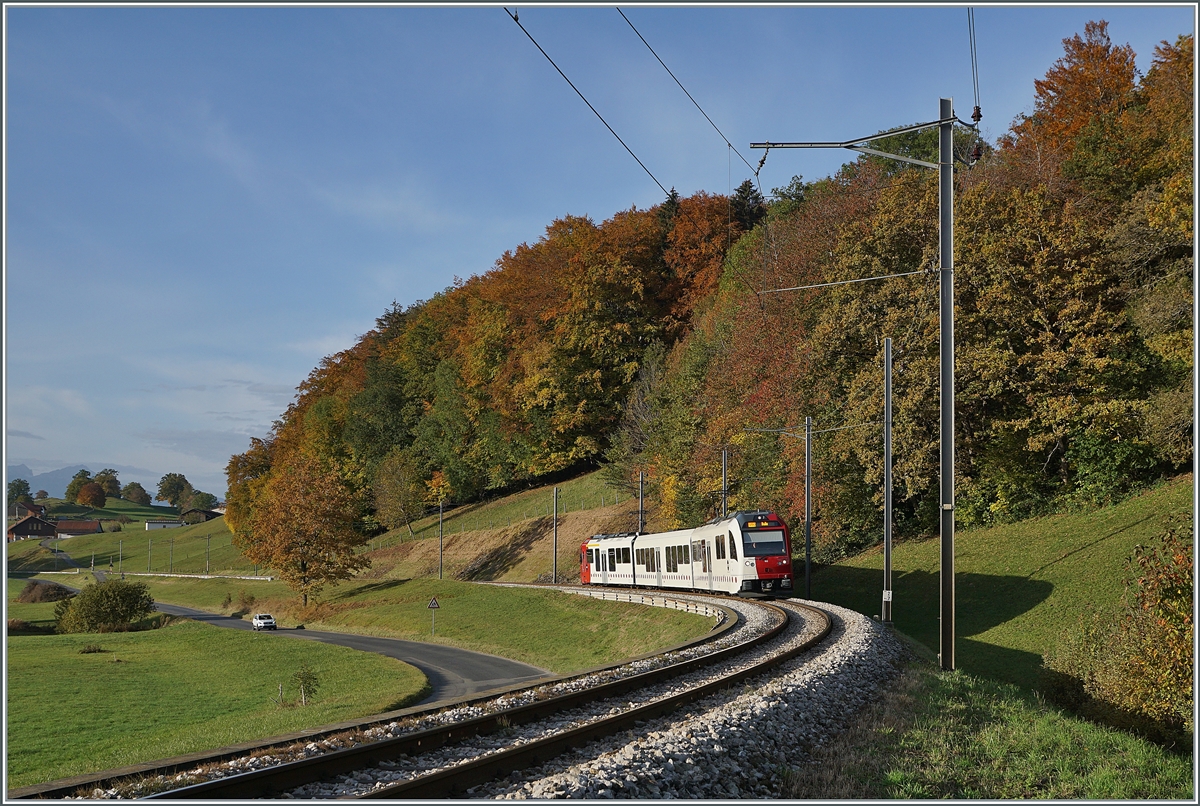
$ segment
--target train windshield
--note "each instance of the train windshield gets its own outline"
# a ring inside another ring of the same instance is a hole
[[[786,553],[782,530],[765,530],[763,531],[749,531],[744,533],[744,556],[749,557],[759,556],[782,555]]]

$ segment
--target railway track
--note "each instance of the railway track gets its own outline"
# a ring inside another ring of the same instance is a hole
[[[405,799],[454,797],[491,780],[539,764],[592,741],[630,729],[761,673],[798,655],[823,640],[830,630],[830,617],[816,608],[791,604],[805,613],[807,638],[789,641],[785,647],[768,649],[773,639],[798,630],[782,607],[758,603],[772,612],[777,624],[752,639],[697,658],[497,712],[311,758],[149,795],[154,799],[242,799],[288,795],[305,798],[323,796],[306,790],[338,777],[354,782],[348,787],[334,784],[338,797]],[[407,765],[416,768],[409,779],[385,784],[380,779],[408,774],[396,769]],[[746,653],[758,654],[751,662],[737,662]]]
[[[246,797],[278,791],[271,778],[291,785],[335,775],[339,759],[353,759],[357,755],[369,759],[376,748],[394,740],[374,741],[377,737],[416,723],[418,728],[441,719],[460,720],[397,737],[401,746],[415,736],[418,748],[429,749],[473,735],[481,735],[538,718],[557,709],[630,690],[730,656],[732,651],[712,648],[738,641],[736,628],[747,621],[716,597],[702,597],[647,591],[574,589],[570,592],[608,599],[629,601],[718,616],[720,620],[710,635],[661,652],[605,667],[458,701],[411,709],[374,720],[363,720],[253,745],[249,743],[221,751],[143,764],[137,767],[8,792],[11,798],[184,797],[157,789],[174,786],[196,791],[186,785],[200,768],[224,768],[216,774],[229,776],[208,783],[230,782],[228,795],[214,793],[203,797]],[[314,752],[339,742],[362,745],[247,774],[229,775],[229,769],[248,761],[250,765],[273,764],[296,755],[295,748],[306,746]],[[784,624],[780,624],[751,640],[736,644],[742,650],[774,637]],[[587,687],[573,694],[555,695],[554,691],[574,687]],[[462,719],[462,713],[491,711],[473,719]],[[297,778],[277,775],[284,768]],[[310,767],[317,772],[302,772],[298,768]],[[265,786],[253,782],[257,779],[268,782]],[[667,666],[681,658],[685,663]]]

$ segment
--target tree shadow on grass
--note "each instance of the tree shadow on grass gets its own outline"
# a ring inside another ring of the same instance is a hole
[[[382,592],[401,587],[412,580],[407,578],[405,579],[396,579],[382,580],[347,588],[334,588],[326,599],[332,601],[344,600],[362,595]]]
[[[1042,661],[1040,654],[968,639],[1024,614],[1048,598],[1053,589],[1051,582],[1015,576],[957,573],[955,580],[955,599],[956,637],[955,666],[971,673],[1032,688],[1037,687]],[[940,640],[940,580],[937,572],[893,572],[893,622],[896,628],[938,652]],[[882,571],[838,565],[815,568],[812,578],[812,593],[814,600],[840,605],[871,616],[880,615],[882,600]]]
[[[551,518],[542,517],[523,522],[517,532],[502,545],[473,561],[456,575],[457,579],[465,581],[484,581],[495,580],[513,568],[528,555],[536,539],[545,535],[551,527]]]

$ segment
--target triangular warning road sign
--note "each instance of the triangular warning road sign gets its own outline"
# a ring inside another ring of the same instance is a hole
[[[436,597],[432,597],[427,609],[438,609],[440,606],[437,601]]]

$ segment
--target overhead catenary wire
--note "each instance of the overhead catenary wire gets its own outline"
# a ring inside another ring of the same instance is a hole
[[[670,69],[620,8],[616,8],[618,12],[638,37],[646,46],[675,82],[696,107],[732,151],[737,154],[757,178],[758,172],[734,146]]]
[[[813,289],[873,281],[928,273],[932,269],[921,269],[913,271],[870,277],[828,282],[794,287],[765,290],[757,293],[762,294]]]
[[[744,431],[766,433],[778,433],[785,436],[799,436],[804,433],[802,427],[798,426],[793,426],[775,429],[743,429]],[[873,421],[809,431],[809,434],[814,435],[875,425],[882,425],[882,421]]]
[[[979,87],[975,25],[973,8],[968,7],[968,20],[970,47],[974,100],[974,107],[972,115],[972,119],[977,126],[982,117]]]
[[[556,70],[605,126],[659,188],[666,197],[670,195],[666,188],[662,184],[607,122],[604,118],[571,81],[528,31],[519,21],[517,14],[505,8],[506,12]]]

